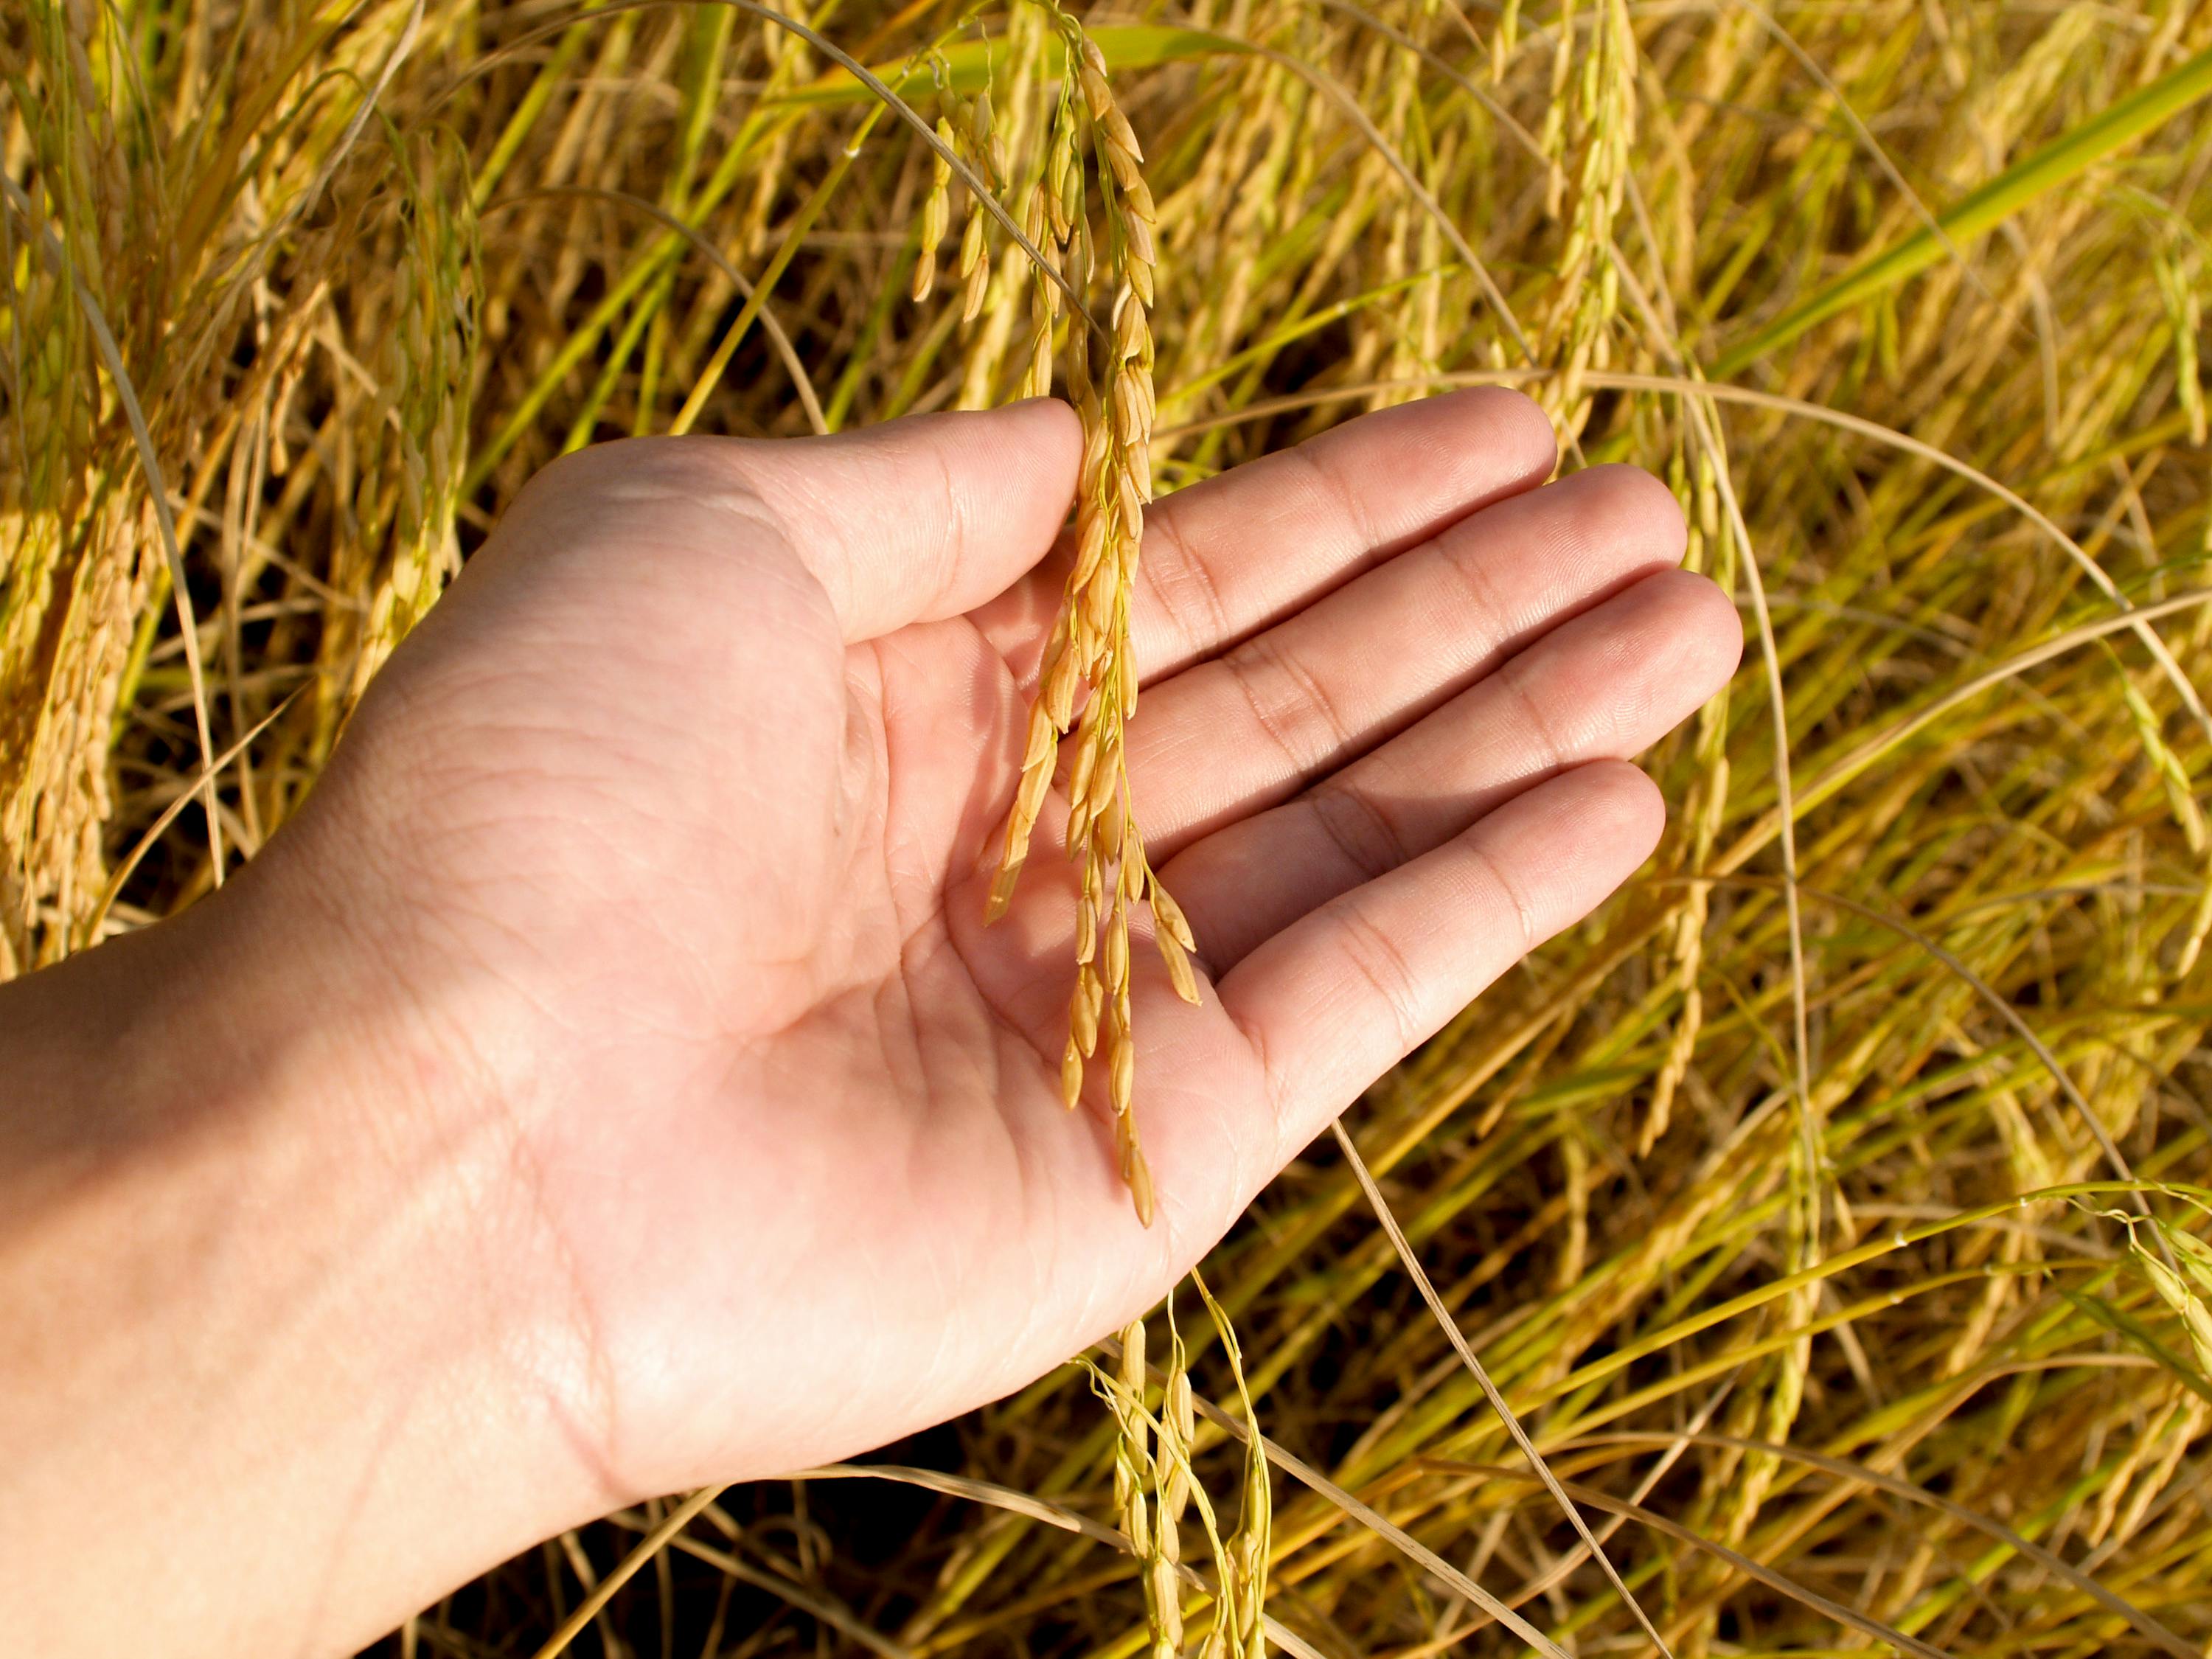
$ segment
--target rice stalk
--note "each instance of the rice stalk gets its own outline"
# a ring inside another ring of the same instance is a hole
[[[769,436],[1088,386],[1085,488],[1097,523],[1123,461],[1177,489],[1377,404],[1486,379],[1536,392],[1591,460],[1634,459],[1666,477],[1691,519],[1691,560],[1765,619],[1757,664],[1650,761],[1675,823],[1649,872],[1371,1090],[1346,1125],[1438,1300],[1565,1490],[1603,1495],[1589,1534],[1678,1653],[1820,1652],[1897,1635],[1957,1656],[2176,1650],[2212,1634],[2201,1481],[2212,1394],[2194,1338],[2207,1172],[2203,676],[2212,666],[2202,325],[2212,133],[2198,90],[2212,8],[1986,7],[1892,0],[1846,8],[1237,0],[1073,19],[1142,151],[1152,214],[1142,449],[1116,441],[1119,181],[1059,15],[1046,9],[574,4],[526,10],[400,0],[305,17],[255,0],[35,1],[0,18],[0,168],[22,199],[0,223],[0,972],[178,910],[284,824],[360,682],[537,467],[580,441],[678,425]],[[1516,1474],[1514,1443],[1329,1144],[1306,1152],[1206,1263],[1282,1472],[1266,1547],[1268,1639],[1312,1654],[1603,1650],[1650,1644],[1579,1532]],[[956,1466],[933,1486],[817,1478],[726,1492],[596,1607],[595,1626],[641,1650],[872,1639],[907,1653],[1144,1654],[1154,1641],[1149,1567],[1109,1542],[1117,1420],[1071,1370],[898,1456]],[[656,1523],[645,1516],[512,1565],[415,1625],[416,1654],[531,1650]],[[1185,1519],[1245,1480],[1246,1415],[1211,1321],[1183,1333],[1191,1403]],[[1195,1547],[1176,1573],[1186,1646],[1206,1642],[1217,1571]],[[1084,229],[1056,234],[1049,168],[1063,123],[1076,133]],[[1109,856],[1089,912],[1101,1026],[1109,927],[1124,868]],[[946,214],[927,300],[911,299],[935,185]],[[1101,682],[1079,681],[1054,748],[1080,744]],[[127,380],[163,478],[151,488],[118,387]],[[1156,1479],[1164,1377],[1144,1395]],[[108,323],[117,373],[67,272]]]

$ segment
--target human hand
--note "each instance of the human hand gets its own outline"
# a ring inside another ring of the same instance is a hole
[[[984,898],[1019,762],[1026,696],[1064,574],[1052,549],[1073,489],[1080,434],[1063,404],[921,418],[827,441],[649,440],[581,451],[533,480],[454,587],[374,683],[308,807],[216,903],[226,961],[283,938],[286,969],[254,983],[346,1036],[342,1140],[388,1194],[454,1188],[436,1226],[443,1269],[396,1243],[376,1282],[437,1328],[500,1333],[465,1389],[533,1426],[510,1443],[556,1448],[537,1498],[479,1528],[478,1563],[623,1500],[849,1455],[1011,1391],[1155,1302],[1270,1178],[1362,1090],[1534,945],[1598,904],[1647,856],[1662,821],[1655,787],[1626,763],[1722,685],[1741,648],[1734,609],[1709,581],[1678,572],[1682,522],[1664,487],[1630,468],[1595,468],[1549,485],[1551,429],[1526,398],[1486,389],[1392,410],[1165,500],[1149,516],[1133,632],[1146,689],[1130,736],[1131,787],[1154,863],[1196,932],[1202,1005],[1179,1002],[1149,951],[1135,952],[1136,1109],[1159,1196],[1157,1226],[1134,1220],[1102,1116],[1059,1106],[1075,891],[1050,805],[1010,915],[987,929]]]

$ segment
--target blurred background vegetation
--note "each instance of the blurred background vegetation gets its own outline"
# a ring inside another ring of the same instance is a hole
[[[2212,260],[2212,6],[2191,0],[1194,0],[1086,16],[1143,143],[1158,218],[1157,480],[1174,489],[1368,408],[1482,378],[1523,385],[1583,460],[1634,459],[1675,485],[1693,524],[1691,558],[1739,598],[1752,643],[1735,687],[1650,759],[1674,808],[1668,841],[1623,896],[1509,979],[1356,1106],[1346,1124],[1413,1255],[1677,1653],[2203,1654],[2212,1636],[2207,1019],[2212,586],[2201,308]],[[933,155],[822,50],[748,8],[698,0],[18,0],[0,27],[0,975],[185,906],[263,843],[310,787],[356,695],[532,470],[568,447],[632,432],[803,433],[1016,396],[1030,362],[1025,255],[987,225],[982,259],[921,246]],[[1206,1267],[1238,1330],[1262,1426],[1337,1492],[1278,1474],[1270,1613],[1327,1659],[1528,1651],[1465,1597],[1472,1578],[1577,1656],[1652,1650],[1486,1406],[1336,1146],[1322,1142],[1267,1194]],[[1148,1644],[1136,1564],[1018,1496],[1107,1520],[1115,1425],[1075,1369],[885,1455],[948,1479],[778,1483],[725,1493],[605,1605],[579,1646],[611,1654],[1138,1655]],[[1057,62],[1029,0],[792,0],[785,10],[880,73],[926,120],[988,88],[1014,216],[1037,169]],[[659,1518],[657,1505],[554,1541],[420,1616],[386,1652],[528,1655]],[[1236,1404],[1209,1326],[1186,1317],[1200,1395]],[[1200,1472],[1234,1504],[1237,1450],[1201,1423]]]

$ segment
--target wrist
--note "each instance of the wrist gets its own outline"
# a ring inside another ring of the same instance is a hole
[[[0,1346],[0,1557],[12,1563],[0,1604],[42,1653],[120,1651],[151,1610],[184,1651],[347,1650],[491,1562],[597,1507],[584,1356],[515,1167],[518,1142],[501,1091],[447,1024],[445,996],[371,970],[375,951],[321,949],[314,906],[259,869],[185,916],[0,990],[0,1076],[12,1079],[0,1127],[0,1297],[15,1315],[16,1336]]]

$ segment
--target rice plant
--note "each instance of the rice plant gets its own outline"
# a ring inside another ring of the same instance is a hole
[[[1674,808],[1668,841],[1627,892],[1468,1009],[1296,1163],[1205,1266],[1209,1318],[1166,1322],[881,1462],[615,1515],[422,1612],[386,1648],[410,1656],[548,1651],[1027,1655],[1619,1653],[2201,1654],[2212,1637],[2212,1258],[2207,1102],[2212,854],[2199,775],[2212,761],[2212,479],[2201,353],[2212,239],[2212,4],[1917,0],[1193,0],[1188,7],[728,0],[25,0],[0,18],[0,975],[21,972],[185,908],[252,856],[306,796],[362,688],[538,466],[595,438],[691,429],[791,435],[1052,391],[1078,404],[1089,434],[1072,579],[1001,852],[1011,884],[1056,767],[1075,771],[1085,945],[1071,972],[1070,1092],[1103,1051],[1131,1191],[1148,1207],[1123,981],[1138,905],[1172,969],[1194,941],[1150,874],[1121,761],[1127,593],[1145,502],[1364,410],[1477,381],[1522,386],[1553,416],[1570,465],[1632,459],[1668,480],[1691,520],[1691,562],[1739,599],[1753,645],[1733,687],[1647,761]]]

